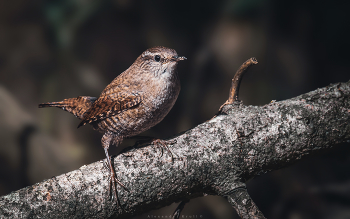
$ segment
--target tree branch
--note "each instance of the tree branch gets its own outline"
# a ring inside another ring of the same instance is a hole
[[[228,201],[235,209],[239,215],[242,219],[265,219],[264,215],[262,214],[249,195],[245,187],[241,187],[243,188],[238,188],[234,190],[226,196],[226,197]]]
[[[314,151],[326,150],[340,143],[350,141],[350,81],[331,85],[285,101],[273,102],[264,106],[245,106],[238,101],[223,107],[224,114],[220,115],[168,141],[168,146],[177,157],[172,163],[167,153],[160,157],[161,149],[155,145],[148,145],[141,147],[134,147],[116,157],[114,163],[118,178],[131,192],[126,191],[118,186],[120,206],[108,199],[108,170],[103,168],[103,163],[96,162],[73,171],[16,191],[0,198],[0,215],[5,218],[26,217],[57,218],[105,218],[113,216],[120,218],[128,218],[133,215],[141,214],[179,201],[201,196],[205,194],[214,194],[228,197],[229,201],[243,218],[264,218],[255,205],[244,188],[246,181],[258,174],[277,169],[291,164]]]
[[[221,112],[222,109],[225,105],[232,104],[236,101],[238,100],[239,90],[241,81],[243,77],[243,76],[252,65],[258,64],[258,63],[255,57],[252,57],[242,64],[235,74],[233,79],[232,80],[231,86],[229,94],[229,97],[225,103],[219,108],[219,112]]]

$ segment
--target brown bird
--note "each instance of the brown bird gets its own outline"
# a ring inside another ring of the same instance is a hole
[[[176,51],[172,49],[164,47],[155,47],[147,50],[140,55],[130,67],[118,76],[104,89],[99,97],[81,96],[64,100],[59,102],[52,102],[39,104],[39,108],[46,107],[57,107],[69,112],[78,117],[81,121],[78,127],[88,124],[92,125],[95,130],[97,130],[103,134],[101,141],[107,158],[108,165],[110,172],[110,182],[109,189],[111,185],[115,196],[117,198],[116,182],[125,188],[123,184],[117,180],[108,152],[109,146],[113,144],[117,146],[122,142],[123,138],[134,136],[149,129],[160,122],[166,116],[173,106],[180,92],[180,81],[176,70],[177,62],[186,59],[185,57],[179,57]]]

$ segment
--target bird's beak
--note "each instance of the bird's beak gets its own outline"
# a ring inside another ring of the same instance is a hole
[[[178,57],[180,56],[173,56],[171,60],[174,61],[178,62],[176,61],[186,60],[187,58],[183,56]]]

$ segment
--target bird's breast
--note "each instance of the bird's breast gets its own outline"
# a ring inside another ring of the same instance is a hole
[[[164,80],[157,80],[149,91],[149,97],[150,97],[147,101],[154,109],[154,111],[158,111],[159,109],[168,110],[166,113],[171,109],[175,102],[179,94],[180,88],[180,82],[176,76],[176,75],[172,77],[175,77],[170,79],[167,77],[170,77],[167,72],[160,76],[164,78]]]

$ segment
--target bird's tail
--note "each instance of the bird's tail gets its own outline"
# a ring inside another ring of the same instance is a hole
[[[55,102],[51,102],[39,104],[39,108],[50,107],[55,107],[60,108],[71,113],[80,119],[83,119],[83,116],[86,111],[90,109],[92,105],[97,98],[96,97],[84,96],[80,96],[76,98],[74,98],[64,99],[63,101]]]

